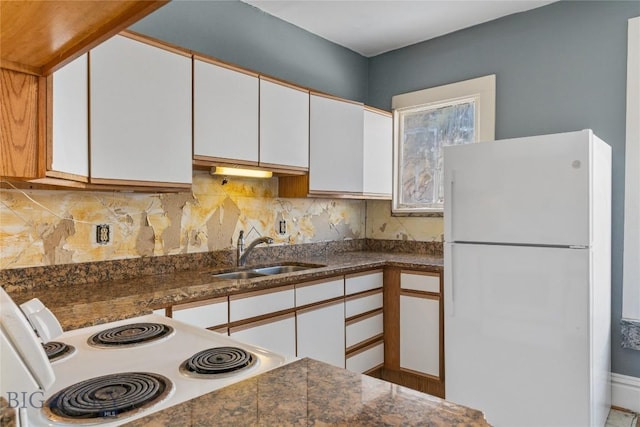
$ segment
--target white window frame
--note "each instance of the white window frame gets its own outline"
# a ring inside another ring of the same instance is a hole
[[[394,120],[394,160],[392,210],[392,216],[442,216],[443,207],[404,207],[399,203],[401,190],[400,169],[401,160],[399,151],[400,143],[400,113],[404,110],[412,108],[435,107],[450,105],[467,100],[475,100],[475,142],[482,141],[490,141],[495,139],[495,75],[488,75],[482,77],[398,95],[392,97],[392,105]]]
[[[638,261],[640,257],[640,124],[638,120],[640,116],[640,16],[628,20],[627,90],[626,115],[625,181],[624,240],[623,273],[623,297],[622,318],[632,320],[640,320],[640,265]]]

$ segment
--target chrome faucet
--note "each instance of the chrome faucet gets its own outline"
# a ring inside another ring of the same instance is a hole
[[[237,245],[237,266],[244,266],[249,255],[256,246],[263,243],[269,244],[273,243],[273,239],[270,237],[261,237],[256,239],[252,242],[245,248],[244,230],[241,230],[238,238]]]

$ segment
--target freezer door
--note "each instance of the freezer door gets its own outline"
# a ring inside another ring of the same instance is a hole
[[[444,152],[445,196],[445,241],[451,241],[513,243],[555,245],[590,245],[590,187],[589,183],[591,131],[584,131],[447,147]]]
[[[445,371],[446,399],[482,410],[490,424],[496,426],[590,426],[590,366],[589,327],[590,249],[577,249],[446,244],[445,249]]]

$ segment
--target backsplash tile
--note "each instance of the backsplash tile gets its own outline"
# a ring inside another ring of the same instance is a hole
[[[277,178],[258,180],[230,178],[225,185],[220,179],[203,172],[195,172],[192,192],[157,194],[114,192],[88,192],[65,190],[3,190],[0,194],[0,238],[2,245],[0,256],[0,269],[44,266],[169,255],[200,253],[234,248],[240,230],[245,230],[247,243],[260,236],[272,236],[278,245],[361,239],[365,237],[365,202],[358,200],[330,199],[277,199]],[[104,223],[111,225],[111,243],[101,246],[95,242],[95,225]],[[282,218],[287,224],[287,232],[283,235],[276,234],[277,224]]]

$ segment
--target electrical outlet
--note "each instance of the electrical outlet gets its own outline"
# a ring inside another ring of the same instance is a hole
[[[109,243],[110,241],[110,228],[109,224],[100,224],[96,226],[96,241],[98,244],[105,245]]]
[[[279,221],[279,228],[278,232],[281,236],[282,235],[286,234],[286,221],[283,219]]]

